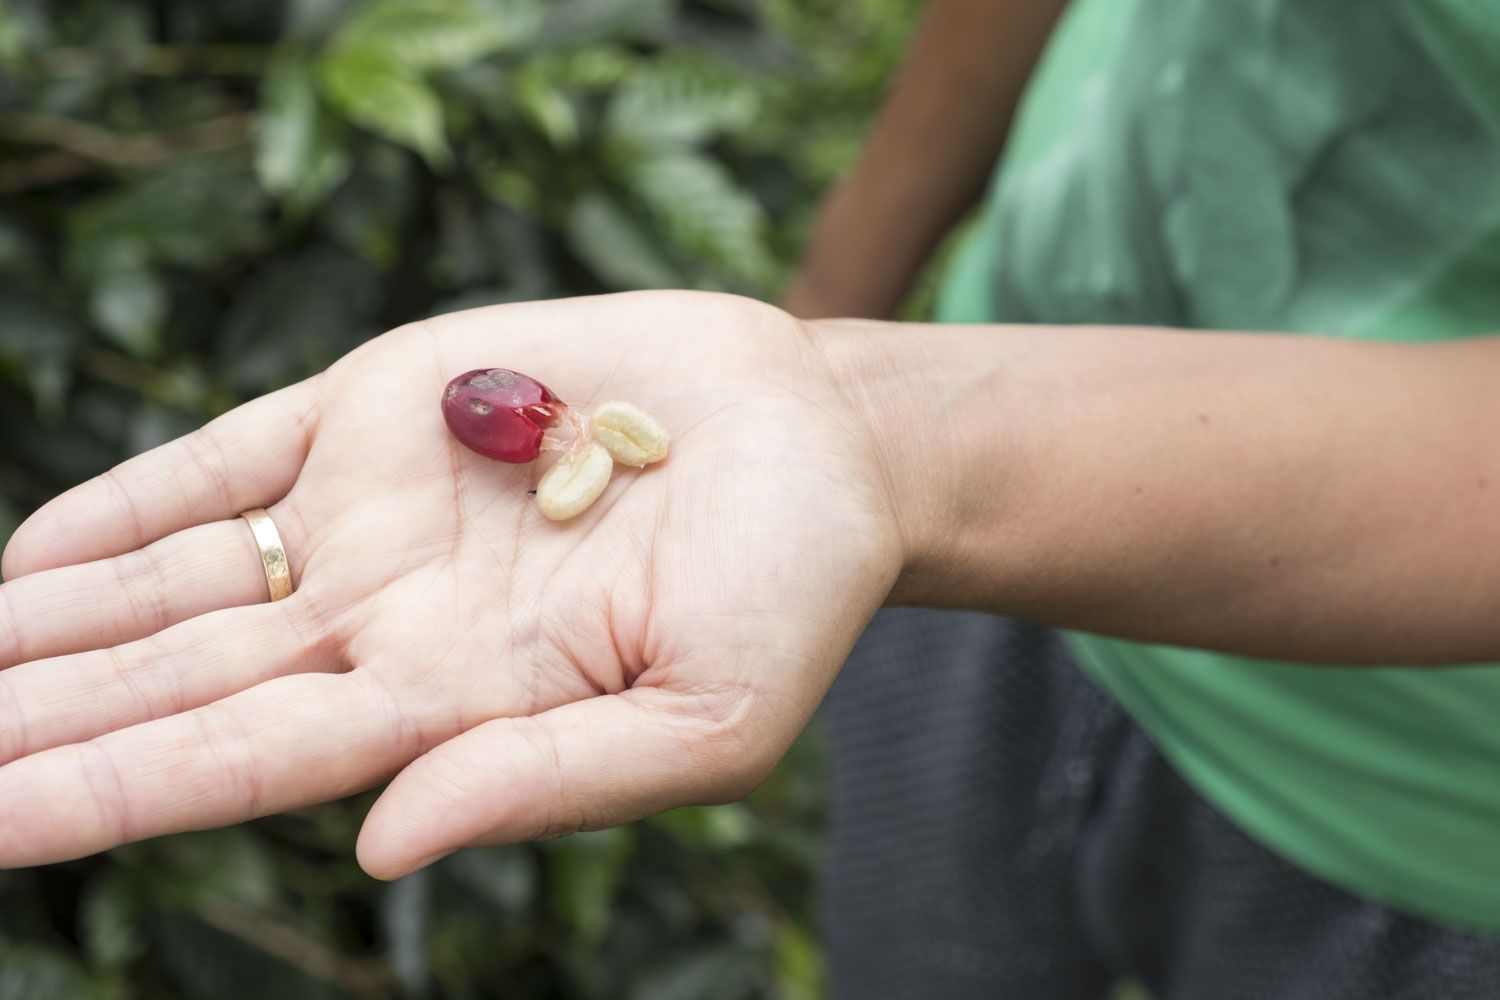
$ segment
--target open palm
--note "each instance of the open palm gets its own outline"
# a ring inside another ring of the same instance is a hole
[[[0,613],[0,867],[50,862],[171,831],[219,825],[338,797],[397,775],[367,819],[358,852],[370,873],[390,878],[465,844],[507,842],[609,825],[684,803],[735,799],[761,780],[795,738],[899,570],[899,542],[866,443],[796,321],[746,300],[688,293],[651,293],[472,310],[400,329],[370,342],[318,377],[256,401],[63,495],[24,524],[5,551]],[[460,447],[445,431],[438,402],[444,383],[465,369],[509,366],[539,378],[577,407],[623,398],[654,412],[674,434],[671,458],[642,472],[622,470],[593,509],[563,525],[542,518],[528,494],[540,470],[491,462]],[[268,604],[258,556],[240,511],[268,506],[289,552],[297,593]]]

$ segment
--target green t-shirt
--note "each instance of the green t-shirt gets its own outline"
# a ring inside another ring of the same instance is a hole
[[[1439,340],[1500,331],[1500,0],[1075,0],[1033,81],[982,216],[950,270],[940,301],[939,318],[959,322],[1119,323],[1320,333],[1379,340]],[[1500,932],[1500,667],[1331,669],[1078,635],[1071,637],[1080,661],[1139,721],[1188,781],[1247,832],[1294,863],[1356,893],[1455,926]]]

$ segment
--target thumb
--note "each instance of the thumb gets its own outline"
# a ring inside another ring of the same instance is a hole
[[[358,862],[374,878],[395,879],[462,847],[520,842],[616,825],[684,804],[733,801],[759,785],[781,754],[766,762],[728,720],[743,719],[739,710],[701,715],[700,699],[647,686],[570,703],[536,715],[493,719],[445,742],[410,763],[385,790],[367,816],[357,843]]]

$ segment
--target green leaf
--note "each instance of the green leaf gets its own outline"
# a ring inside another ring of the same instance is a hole
[[[551,847],[553,882],[553,902],[561,919],[572,928],[585,947],[597,944],[608,930],[611,904],[624,872],[625,864],[634,850],[634,831],[627,826],[593,832],[574,834],[556,841]]]
[[[398,147],[383,143],[371,146],[359,156],[349,179],[339,187],[320,214],[320,221],[334,240],[382,269],[391,266],[399,258],[403,231],[417,206],[416,162]]]
[[[25,55],[27,46],[27,37],[26,26],[15,6],[9,3],[0,4],[0,67],[10,69],[19,65]]]
[[[722,943],[696,948],[660,964],[633,986],[627,1000],[736,1000],[767,995],[762,984],[763,954],[738,943]]]
[[[775,966],[779,996],[786,1000],[817,1000],[826,994],[823,965],[817,941],[807,929],[798,924],[786,923],[781,925],[775,943]]]
[[[402,986],[409,995],[419,995],[427,989],[430,972],[427,955],[431,912],[432,871],[425,868],[406,876],[387,886],[381,897],[380,914],[386,940],[390,964]]]
[[[607,194],[592,191],[573,204],[567,220],[567,235],[570,248],[612,289],[623,290],[680,287],[686,284],[680,272],[659,253],[650,237]]]
[[[16,508],[4,495],[0,493],[0,551],[2,551],[9,538],[19,526],[22,520],[21,514]]]
[[[56,950],[33,945],[8,946],[0,941],[0,1000],[78,1000],[97,995],[83,969],[67,955]]]
[[[435,167],[447,165],[450,152],[445,132],[442,102],[417,70],[399,61],[382,49],[350,46],[335,49],[326,55],[320,64],[320,81],[329,99],[353,121],[393,141],[416,151]]]
[[[70,361],[74,348],[86,338],[83,329],[73,318],[38,295],[5,279],[0,279],[0,363],[10,363],[23,373],[35,399],[37,410],[46,420],[61,418],[67,386],[71,381]]]
[[[525,171],[503,162],[478,163],[475,172],[475,179],[484,195],[498,204],[527,213],[535,213],[543,208],[544,193],[537,179]]]
[[[0,271],[40,284],[44,282],[48,276],[43,245],[37,234],[23,226],[18,219],[0,217]]]
[[[579,139],[580,127],[577,112],[571,100],[539,73],[520,73],[515,80],[514,98],[523,114],[557,149],[567,149],[576,145]]]
[[[240,826],[216,830],[179,834],[154,840],[147,848],[154,861],[155,891],[166,901],[182,905],[193,905],[201,902],[227,899],[254,907],[267,907],[276,895],[275,872],[271,856],[262,840],[251,828]]]
[[[190,371],[167,372],[163,382],[161,395],[177,405],[164,405],[155,399],[144,401],[136,410],[129,421],[125,441],[126,451],[131,454],[139,454],[196,430],[204,421],[202,410],[211,409],[211,403],[204,399],[204,387],[202,378],[193,378]]]
[[[523,914],[536,896],[537,868],[533,853],[523,846],[504,846],[467,849],[451,856],[440,866],[445,875],[451,876],[468,892],[504,913]]]
[[[283,39],[301,41],[324,38],[332,34],[336,27],[349,16],[350,9],[358,5],[363,0],[300,0],[296,3],[288,4],[280,13],[284,20]]]
[[[759,287],[768,284],[774,266],[765,242],[766,222],[763,211],[753,197],[737,186],[722,164],[699,154],[670,153],[630,164],[627,175],[629,183],[648,211],[655,217],[665,236],[684,257],[704,259],[713,269],[701,276],[710,286],[728,277]]]
[[[189,997],[211,997],[215,1000],[263,1000],[268,996],[280,1000],[332,1000],[340,994],[331,984],[240,938],[187,913],[168,910],[156,913],[150,923],[151,940],[160,950],[161,959],[179,991]]]
[[[121,410],[128,398],[113,393],[108,427],[95,421],[90,410],[101,395],[91,388],[76,389],[68,399],[68,405],[55,412],[34,413],[21,405],[14,394],[0,393],[0,430],[4,431],[5,458],[33,472],[38,482],[56,487],[74,484],[103,472],[122,458],[117,435],[124,422]]]
[[[278,54],[269,67],[261,88],[261,114],[256,135],[256,168],[261,184],[295,211],[305,211],[321,200],[347,173],[351,163],[340,142],[338,123],[322,108],[313,67],[304,55],[290,48]]]
[[[419,153],[436,168],[446,165],[450,156],[444,126],[443,103],[426,78],[432,71],[456,69],[518,42],[535,30],[535,4],[521,0],[375,0],[357,7],[339,30],[321,63],[320,78],[329,99],[355,122]]]
[[[134,244],[146,259],[204,270],[260,247],[268,240],[265,195],[253,176],[235,163],[208,161],[184,161],[143,176],[109,194],[74,209],[67,220],[71,270],[86,276],[121,252],[120,244]]]
[[[545,67],[548,76],[559,84],[575,90],[607,92],[640,68],[642,60],[623,47],[610,45],[581,49],[551,57],[539,56],[531,60],[531,65]]]
[[[93,878],[84,888],[80,912],[80,934],[86,954],[93,966],[108,969],[120,969],[142,955],[146,943],[139,924],[141,917],[141,900],[137,890],[122,870],[110,869]]]
[[[509,210],[502,206],[491,206],[482,213],[482,230],[492,255],[508,276],[511,286],[526,298],[546,298],[558,294],[557,254],[553,248],[553,233],[541,225],[540,221]]]
[[[718,806],[691,806],[678,808],[651,818],[648,822],[657,827],[668,831],[685,844],[702,849],[724,851],[733,850],[752,842],[760,832],[760,825],[755,815],[741,803],[732,803]]]
[[[334,42],[335,48],[359,49],[377,53],[405,68],[419,72],[456,68],[517,43],[532,34],[539,20],[535,3],[474,0],[376,0],[360,5],[339,30]]]
[[[109,339],[137,357],[153,357],[160,351],[164,327],[170,307],[170,298],[165,285],[154,269],[147,264],[139,244],[120,242],[109,245],[108,251],[101,254],[94,273],[89,301],[90,317]]]
[[[266,392],[323,369],[372,333],[378,301],[377,275],[368,264],[347,252],[325,246],[315,246],[283,257],[249,279],[226,316],[218,340],[216,365],[233,387],[247,394]]]
[[[610,104],[606,121],[607,134],[612,142],[643,145],[692,144],[744,127],[755,117],[760,104],[755,92],[744,80],[709,71],[693,64],[660,63],[633,73],[617,90]]]
[[[670,28],[676,0],[554,0],[546,6],[545,16],[537,32],[536,45],[546,49],[582,46],[608,40],[649,39]]]

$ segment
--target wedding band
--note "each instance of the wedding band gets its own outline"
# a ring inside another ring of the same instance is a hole
[[[287,556],[277,529],[268,512],[263,507],[244,512],[241,516],[249,525],[260,553],[269,593],[270,601],[274,602],[290,596],[293,591],[293,586]]]

